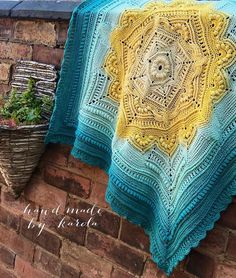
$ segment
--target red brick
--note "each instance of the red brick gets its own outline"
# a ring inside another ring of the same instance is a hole
[[[236,234],[234,234],[230,233],[229,240],[228,239],[227,253],[226,251],[227,255],[227,256],[231,257],[236,258]]]
[[[97,226],[93,226],[92,228],[93,228],[107,234],[112,236],[113,237],[118,237],[119,230],[120,224],[120,217],[114,214],[104,210],[101,213],[101,215],[97,214],[95,215],[94,220],[97,224]]]
[[[236,203],[231,203],[233,204],[230,204],[226,211],[223,212],[219,221],[217,222],[221,225],[227,227],[231,229],[235,229],[236,231]]]
[[[134,274],[141,275],[143,270],[144,258],[142,254],[137,252],[123,244],[101,234],[89,231],[87,237],[87,248],[99,256],[105,257],[125,268]]]
[[[105,208],[109,208],[109,204],[107,203],[105,199],[105,195],[107,187],[107,185],[105,184],[100,183],[96,182],[92,182],[92,189],[90,199],[93,202]]]
[[[22,59],[29,59],[29,61],[32,57],[32,47],[28,45],[18,43],[8,42],[0,42],[0,57],[6,59],[11,59],[15,60]]]
[[[188,260],[188,257],[186,257],[181,261],[180,261],[176,269],[178,270],[182,270],[180,271],[184,270]]]
[[[57,40],[58,44],[60,44],[64,45],[66,41],[67,37],[67,33],[69,25],[69,22],[67,21],[61,21],[63,22],[59,22],[58,25],[58,35]]]
[[[76,227],[75,224],[75,219],[72,218],[64,215],[59,214],[61,215],[52,214],[52,213],[47,215],[43,215],[39,221],[44,222],[49,229],[72,241],[80,245],[84,245],[85,238],[86,234],[86,227],[82,227],[80,226]],[[61,221],[61,223],[60,227],[58,227],[60,223]]]
[[[71,241],[76,243],[80,245],[84,245],[86,233],[86,227],[80,227],[82,226],[76,227],[76,223],[75,219],[69,217],[65,217],[65,228],[61,227],[57,229],[57,232],[62,236],[63,236]],[[71,226],[72,225],[74,226]]]
[[[213,278],[235,278],[236,276],[236,265],[232,265],[225,263],[224,263],[217,265],[217,267],[215,273],[215,277]]]
[[[16,253],[18,255],[24,258],[25,260],[32,261],[34,252],[34,244],[15,232],[8,229],[0,225],[0,242]]]
[[[50,64],[55,65],[58,69],[60,66],[63,58],[64,52],[64,50],[59,48],[54,48],[43,46],[38,45],[34,45],[33,48],[33,60],[38,62]]]
[[[81,199],[74,196],[69,195],[65,211],[66,214],[74,218],[78,218],[78,217],[83,221],[88,221],[91,216],[91,209],[93,206],[93,205]],[[94,215],[98,213],[101,214],[100,208],[96,206],[92,214]]]
[[[63,241],[62,250],[61,254],[62,258],[66,263],[71,265],[73,267],[80,269],[83,274],[81,277],[98,278],[110,278],[112,269],[112,265],[110,263],[95,255],[84,247],[80,246],[77,245],[68,241]]]
[[[208,252],[210,252],[216,255],[218,255],[224,253],[226,243],[228,235],[228,232],[225,230],[219,227],[215,227],[212,231],[210,231],[205,239],[200,243],[199,247],[202,248]]]
[[[61,243],[61,242],[60,238],[56,235],[55,235],[44,228],[41,234],[38,237],[39,231],[40,229],[36,226],[33,228],[28,228],[29,222],[28,220],[22,219],[21,228],[21,234],[25,237],[37,244],[49,252],[58,256],[60,251]],[[35,222],[34,222],[35,225],[40,224]]]
[[[108,211],[104,210],[97,206],[96,207],[94,211],[94,216],[92,216],[92,219],[96,224],[97,222],[97,226],[91,226],[91,228],[93,228],[102,232],[110,235],[114,237],[118,237],[119,230],[120,224],[120,217]],[[90,204],[81,200],[77,199],[79,198],[74,198],[70,196],[68,200],[68,202],[66,211],[66,213],[68,208],[70,209],[74,208],[79,210],[86,210],[91,209],[94,205],[95,204]],[[81,219],[83,221],[88,221],[90,217],[91,219],[91,214],[83,212],[80,213],[76,215],[76,213],[71,214],[72,217]]]
[[[189,256],[189,259],[186,266],[186,269],[188,272],[193,274],[200,278],[211,278],[213,274],[214,268],[214,260],[210,257],[200,253],[196,251],[192,251]]]
[[[4,263],[6,265],[12,268],[13,268],[15,259],[15,253],[8,249],[3,245],[0,244],[0,261]]]
[[[20,223],[20,217],[9,210],[5,209],[4,207],[0,206],[0,222],[9,227],[15,230],[18,230]]]
[[[44,182],[41,178],[41,177],[34,176],[31,180],[30,184],[29,185],[25,190],[25,195],[27,199],[34,202],[38,204],[44,208],[55,208],[59,206],[60,204],[60,208],[63,212],[66,204],[67,194],[67,193]]]
[[[85,163],[84,163],[79,159],[75,158],[71,155],[70,154],[68,162],[68,166],[70,170],[70,171],[74,172],[80,176],[90,179],[94,179],[95,168]]]
[[[162,271],[160,271],[157,267],[157,266],[153,261],[149,260],[146,261],[148,262],[146,262],[143,274],[143,276],[141,277],[146,278],[152,277],[161,278],[166,278],[163,275]]]
[[[17,278],[13,272],[11,271],[8,270],[10,269],[7,269],[0,265],[0,277],[3,278]]]
[[[60,276],[61,270],[61,265],[60,260],[56,257],[47,252],[42,249],[37,247],[35,253],[34,260],[34,264],[37,265],[37,268],[42,269],[45,271],[54,275]]]
[[[30,201],[26,200],[25,196],[21,195],[17,200],[10,193],[5,190],[7,189],[2,187],[1,194],[1,198],[2,204],[4,207],[8,207],[17,214],[23,215],[21,214],[23,214],[26,207],[26,206],[30,205],[32,211],[31,215],[25,215],[25,217],[30,217],[30,218],[34,217],[37,218],[38,216],[39,207],[34,203]]]
[[[46,278],[51,278],[52,276],[40,270],[33,267],[29,262],[25,261],[19,257],[17,255],[15,265],[15,271],[17,275],[18,278],[43,278],[48,277]]]
[[[149,252],[149,247],[150,249],[149,242],[149,237],[147,236],[142,228],[130,223],[127,220],[123,219],[122,222],[122,226],[120,239],[130,245],[140,249],[144,251]]]
[[[108,180],[109,178],[105,171],[97,167],[95,167],[95,181],[99,183],[106,184],[106,185],[108,184]]]
[[[90,180],[77,175],[71,172],[50,166],[45,169],[45,171],[44,178],[46,182],[57,187],[62,189],[68,192],[83,198],[88,198],[90,193]]]
[[[69,152],[70,154],[71,147],[66,145],[58,144],[48,144],[47,147],[46,151],[42,158],[42,160],[46,165],[49,161],[49,163],[65,167],[67,167]]]
[[[55,23],[41,20],[34,21],[22,20],[16,22],[15,27],[14,35],[14,39],[20,41],[30,43],[42,44],[50,46],[55,46],[56,44],[56,36]]]
[[[0,18],[0,39],[7,39],[11,38],[13,29],[13,20],[8,18]]]
[[[5,82],[8,83],[9,81],[11,66],[11,64],[5,63],[1,62],[3,63],[0,63],[0,80],[1,82]]]
[[[196,278],[196,276],[194,276],[188,273],[182,272],[184,271],[177,270],[175,271],[174,271],[172,275],[171,274],[170,278]],[[167,276],[162,277],[164,278]]]
[[[111,278],[134,278],[136,277],[131,274],[122,270],[115,268],[117,269],[114,269],[112,273]]]
[[[61,274],[60,278],[79,278],[81,274],[81,272],[80,271],[75,269],[68,265],[64,264],[63,263],[61,270]]]

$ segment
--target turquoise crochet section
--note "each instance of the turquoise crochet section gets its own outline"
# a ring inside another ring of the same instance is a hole
[[[236,63],[227,69],[229,80],[229,91],[215,106],[213,113],[208,123],[199,127],[191,145],[187,148],[180,144],[174,154],[170,156],[155,146],[145,152],[141,152],[131,144],[128,139],[118,137],[115,133],[119,108],[118,103],[110,98],[106,97],[110,83],[110,79],[102,68],[106,56],[109,50],[109,36],[118,23],[121,14],[127,9],[140,8],[149,1],[145,0],[87,0],[82,3],[74,10],[70,23],[64,56],[57,91],[55,105],[45,143],[62,143],[71,145],[73,156],[89,164],[98,166],[106,171],[109,175],[109,182],[106,193],[106,199],[114,211],[130,221],[141,226],[150,237],[150,251],[155,262],[168,276],[172,272],[176,265],[205,237],[207,232],[213,228],[215,222],[220,218],[220,214],[232,202],[232,196],[236,194]],[[236,12],[236,1],[213,1],[216,10],[222,11],[230,15],[230,25],[227,30],[228,36],[231,40],[236,41],[236,19],[232,12]],[[211,1],[200,1],[202,3]]]

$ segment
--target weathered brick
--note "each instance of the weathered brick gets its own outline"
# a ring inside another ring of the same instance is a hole
[[[98,167],[95,167],[95,181],[99,183],[106,184],[107,186],[109,177],[106,173],[106,172]]]
[[[231,257],[236,258],[236,234],[230,233],[229,239],[228,241],[227,252],[226,250],[227,256]]]
[[[14,39],[18,41],[30,43],[42,44],[50,46],[55,46],[56,44],[56,36],[55,23],[41,20],[34,21],[22,20],[16,22],[14,32]]]
[[[213,274],[214,268],[214,260],[210,257],[200,253],[194,250],[194,251],[191,252],[189,256],[189,259],[186,266],[187,271],[195,275],[200,278],[211,278]]]
[[[194,275],[178,270],[175,270],[171,276],[169,277],[172,278],[196,278],[196,276],[192,276]],[[164,277],[159,277],[162,278],[166,278],[166,276],[162,276]]]
[[[110,278],[112,269],[112,265],[108,262],[99,257],[98,257],[84,247],[80,246],[77,245],[66,240],[63,242],[61,256],[64,261],[74,267],[80,269],[82,273],[88,275],[85,277],[102,278]]]
[[[205,239],[200,243],[199,247],[204,249],[209,252],[209,251],[216,255],[224,253],[226,241],[227,241],[228,233],[227,231],[222,228],[218,227],[216,227],[211,231],[210,231]]]
[[[27,201],[25,197],[23,194],[16,200],[14,196],[8,192],[3,188],[2,187],[1,194],[1,198],[2,204],[4,207],[8,207],[11,208],[12,211],[18,215],[24,215],[24,217],[29,218],[31,219],[32,217],[37,218],[39,213],[39,206],[32,202],[28,200]],[[24,213],[25,209],[28,206],[30,206],[30,214],[25,214]]]
[[[15,271],[17,275],[18,278],[27,278],[25,277],[32,278],[30,277],[37,278],[43,278],[47,277],[48,278],[52,278],[52,276],[40,270],[35,268],[28,262],[17,256],[16,258],[15,267]]]
[[[176,268],[178,270],[184,270],[187,262],[188,261],[188,257],[184,257],[186,258],[179,262],[179,263]]]
[[[44,228],[41,234],[38,236],[40,230],[41,229],[36,226],[32,228],[28,228],[29,224],[29,220],[22,219],[21,228],[21,234],[33,242],[37,244],[49,252],[56,255],[59,255],[61,245],[61,241],[59,237],[56,235],[50,232]],[[39,223],[34,222],[35,225],[38,225]]]
[[[137,226],[132,224],[126,220],[124,219],[122,219],[122,226],[120,239],[130,245],[140,249],[144,251],[149,252],[149,238],[145,233],[143,229]]]
[[[70,266],[65,264],[63,264],[61,270],[61,274],[60,278],[79,278],[81,274],[82,273],[78,270],[77,270]]]
[[[32,261],[34,252],[34,244],[15,232],[8,229],[0,225],[0,242],[9,248],[15,253],[20,256],[24,258],[25,260]]]
[[[39,62],[43,63],[52,64],[56,66],[59,69],[63,58],[64,52],[64,50],[59,48],[53,48],[45,46],[38,45],[34,45],[33,48],[33,60]]]
[[[145,278],[153,277],[160,278],[166,278],[164,277],[163,277],[163,273],[159,270],[156,264],[151,260],[147,260],[147,262],[145,264],[143,275],[142,277]]]
[[[107,187],[107,185],[105,184],[100,183],[96,182],[92,182],[92,188],[90,198],[91,201],[101,206],[101,207],[108,208],[109,206],[105,199],[105,195]]]
[[[134,278],[136,277],[131,274],[120,269],[116,268],[115,268],[112,273],[111,278],[122,278],[120,277],[125,278]]]
[[[223,212],[219,221],[218,220],[218,224],[219,224],[223,226],[227,227],[231,229],[235,229],[236,231],[236,203],[232,203],[227,209],[227,210]]]
[[[87,237],[87,248],[99,256],[105,257],[125,268],[134,274],[141,275],[143,270],[144,258],[142,254],[137,252],[123,244],[101,234],[96,233],[92,231],[89,231]]]
[[[78,217],[83,221],[88,221],[91,216],[91,209],[93,206],[93,205],[85,201],[73,196],[69,195],[65,211],[66,214],[74,218],[78,218]],[[92,213],[94,215],[98,213],[100,213],[99,207],[96,206],[96,207]]]
[[[110,235],[114,237],[118,237],[119,230],[120,224],[120,217],[108,211],[104,210],[97,206],[96,206],[94,210],[94,215],[93,217],[90,213],[82,212],[78,214],[74,213],[71,214],[72,217],[81,219],[81,221],[88,221],[91,216],[92,216],[92,220],[98,225],[94,226],[90,227],[93,228],[102,232]],[[66,211],[66,213],[68,208],[70,209],[74,208],[79,210],[79,211],[83,210],[87,211],[89,208],[91,212],[91,210],[94,205],[81,200],[70,196],[67,204]]]
[[[30,184],[29,185],[25,190],[25,195],[27,199],[34,202],[38,204],[44,208],[55,208],[59,206],[60,205],[61,212],[62,210],[63,212],[66,204],[67,194],[66,192],[59,189],[44,182],[41,178],[41,177],[34,176],[31,180]]]
[[[10,42],[6,42],[2,41],[1,43],[0,41],[0,57],[6,59],[11,59],[15,60],[22,59],[29,59],[29,61],[32,57],[32,47],[28,45],[17,43]]]
[[[94,179],[95,168],[85,163],[84,163],[79,159],[75,158],[71,155],[69,156],[68,165],[69,169],[73,172],[74,172],[80,176],[90,179]]]
[[[8,18],[0,18],[0,40],[4,39],[8,39],[12,37],[13,27],[13,20]]]
[[[40,219],[41,222],[45,223],[48,228],[53,231],[70,240],[80,245],[84,245],[85,238],[86,234],[86,227],[76,226],[75,219],[72,218],[68,216],[62,215],[58,215],[50,213],[51,214],[46,215],[42,215]]]
[[[9,267],[13,268],[15,259],[15,253],[5,247],[4,245],[0,244],[0,261],[2,262]]]
[[[43,156],[42,159],[42,160],[46,166],[47,164],[48,163],[55,164],[60,166],[67,167],[69,152],[70,154],[71,147],[66,145],[60,144],[48,144],[46,151]]]
[[[69,22],[67,21],[62,21],[58,23],[58,35],[57,40],[58,44],[60,44],[64,45],[66,41],[67,37],[67,33],[69,25]]]
[[[61,264],[59,259],[53,255],[52,255],[49,253],[38,247],[37,247],[35,251],[34,261],[34,265],[35,263],[39,269],[43,269],[45,271],[54,275],[60,276],[61,270]]]
[[[120,217],[114,214],[104,210],[102,210],[101,215],[97,214],[94,216],[94,220],[97,224],[97,226],[96,226],[91,227],[102,232],[110,235],[113,237],[118,237],[119,230],[120,224]]]
[[[213,278],[235,278],[236,276],[236,265],[229,264],[225,263],[220,263],[222,264],[217,265],[215,272],[215,277]]]
[[[50,184],[55,186],[80,197],[86,198],[89,196],[90,192],[90,180],[77,175],[71,172],[57,168],[50,166],[45,169],[45,171],[44,178],[46,182]]]
[[[8,210],[5,208],[1,206],[0,207],[0,222],[9,227],[15,230],[18,230],[20,223],[20,219],[19,215],[14,214],[12,211]]]
[[[13,272],[14,271],[11,271],[0,265],[0,277],[5,278],[17,278]]]
[[[7,82],[8,84],[10,75],[11,64],[5,63],[0,63],[0,81],[5,82]]]

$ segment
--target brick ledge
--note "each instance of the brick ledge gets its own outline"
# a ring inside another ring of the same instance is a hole
[[[58,19],[66,20],[70,19],[73,10],[82,0],[70,1],[20,1],[14,0],[12,1],[0,1],[0,17],[24,18],[30,18],[49,19],[59,20]]]

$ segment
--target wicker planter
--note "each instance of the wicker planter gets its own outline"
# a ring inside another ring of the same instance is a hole
[[[47,113],[42,113],[45,120],[45,124],[11,127],[4,125],[0,126],[0,171],[6,183],[8,192],[12,193],[14,197],[18,198],[30,179],[33,172],[37,166],[42,155],[45,149],[44,139],[47,132],[49,119],[51,115]],[[36,96],[39,97],[46,95],[50,96],[54,99],[54,93],[56,86],[57,72],[54,66],[30,61],[19,61],[16,66],[15,71],[13,76],[12,87],[17,89],[19,92],[24,90],[29,79],[32,77],[36,80]]]
[[[48,127],[48,125],[38,125],[34,126],[24,126],[13,128],[6,126],[0,126],[0,170],[3,176],[8,187],[8,191],[12,193],[16,197],[18,197],[31,177],[32,173],[37,165],[41,156],[45,149],[44,140]]]

